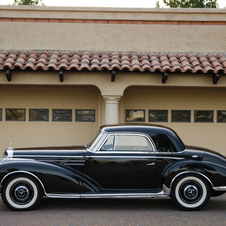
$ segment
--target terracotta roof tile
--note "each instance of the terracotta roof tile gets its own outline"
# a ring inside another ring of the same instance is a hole
[[[68,51],[25,51],[12,51],[2,50],[0,53],[0,70],[11,69],[11,70],[16,69],[24,70],[29,69],[36,70],[40,69],[45,70],[70,70],[74,69],[79,71],[85,69],[92,71],[93,70],[115,70],[113,69],[121,70],[138,71],[142,72],[146,71],[155,72],[175,72],[179,71],[183,73],[189,72],[194,73],[226,73],[226,53],[210,53],[206,54],[202,53],[165,53],[161,52],[157,53],[151,52],[119,52],[115,51],[111,52],[100,52],[76,51],[72,52]]]

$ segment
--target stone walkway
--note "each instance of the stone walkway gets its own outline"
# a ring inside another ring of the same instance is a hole
[[[169,198],[155,199],[135,199],[131,200],[115,199],[50,199],[44,198],[39,206],[34,211],[20,212],[14,212],[7,209],[0,198],[0,226],[76,226],[96,226],[144,226],[148,225],[171,226],[177,226],[181,225],[186,226],[204,226],[214,225],[221,226],[226,225],[226,194],[219,197],[211,198],[206,207],[200,211],[193,212],[181,211],[174,206]]]

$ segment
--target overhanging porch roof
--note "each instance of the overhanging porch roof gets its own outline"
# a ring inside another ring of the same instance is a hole
[[[115,70],[124,71],[122,70],[145,72],[175,72],[188,73],[186,72],[195,73],[222,73],[226,74],[226,53],[177,53],[169,52],[171,53],[157,52],[129,52],[121,51],[123,52],[115,51],[110,52],[86,51],[51,51],[43,50],[39,51],[35,50],[31,51],[25,50],[21,51],[15,50],[11,51],[7,50],[2,50],[0,53],[0,70],[14,70],[16,69],[25,70],[29,69],[34,71],[40,69],[45,71],[52,70],[67,70],[65,71],[76,70],[81,71],[85,69],[89,71],[98,70],[96,71],[108,70],[110,71]]]

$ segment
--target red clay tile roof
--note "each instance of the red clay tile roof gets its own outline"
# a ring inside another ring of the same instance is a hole
[[[75,52],[66,51],[62,52],[58,51],[12,51],[2,50],[0,53],[0,70],[5,70],[9,69],[12,70],[16,69],[25,70],[27,69],[36,70],[40,69],[45,70],[62,70],[60,69],[69,70],[75,69],[79,71],[86,69],[90,71],[97,70],[99,71],[104,70],[121,70],[138,71],[142,72],[146,71],[155,72],[176,72],[178,71],[184,73],[188,72],[195,73],[201,72],[204,73],[222,73],[226,74],[226,54],[222,53],[215,54],[211,53],[206,54],[202,53],[195,54],[193,53],[165,53],[161,52],[157,53],[151,52],[101,52],[73,51]]]

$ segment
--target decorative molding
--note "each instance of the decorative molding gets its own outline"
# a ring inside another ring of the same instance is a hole
[[[161,25],[226,25],[226,21],[169,21],[149,20],[101,20],[81,19],[49,19],[21,18],[0,18],[0,22],[25,22],[44,23],[42,22],[49,23],[89,23],[108,24],[137,24],[137,25],[141,24],[152,25],[156,24]]]

